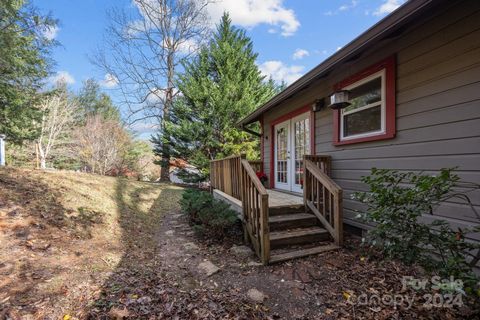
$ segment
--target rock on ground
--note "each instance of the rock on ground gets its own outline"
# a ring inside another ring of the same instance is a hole
[[[208,261],[201,262],[198,266],[199,269],[208,276],[210,276],[218,272],[220,269],[211,262],[207,260]]]
[[[247,246],[242,245],[238,246],[235,245],[230,248],[230,252],[239,258],[247,258],[253,255],[253,251]]]
[[[248,290],[247,295],[248,298],[257,303],[263,303],[263,302],[266,297],[262,292],[254,288]]]
[[[196,244],[192,242],[188,242],[183,245],[186,250],[198,250],[199,248]]]

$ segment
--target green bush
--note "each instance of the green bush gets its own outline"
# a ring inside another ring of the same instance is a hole
[[[477,285],[478,279],[473,272],[473,264],[477,262],[480,248],[478,244],[467,241],[465,235],[480,231],[478,227],[466,230],[454,229],[444,220],[435,219],[430,223],[421,222],[423,214],[433,214],[434,210],[441,202],[454,197],[461,198],[470,202],[467,196],[454,190],[459,182],[459,177],[452,173],[453,169],[442,169],[439,175],[433,176],[420,173],[402,173],[393,170],[379,169],[373,168],[370,176],[363,177],[362,181],[370,186],[370,192],[358,192],[352,197],[364,203],[369,207],[365,212],[359,213],[359,217],[368,223],[372,223],[374,227],[363,240],[365,244],[379,248],[386,257],[398,259],[408,264],[418,263],[428,271],[436,273],[445,279],[452,276],[463,281],[467,290],[474,289]]]
[[[192,189],[187,189],[182,195],[182,199],[179,201],[183,212],[189,216],[190,221],[193,225],[195,231],[205,236],[219,239],[224,237],[226,231],[234,226],[237,221],[237,216],[235,211],[231,210],[228,204],[220,200],[215,199],[210,193],[203,191]]]

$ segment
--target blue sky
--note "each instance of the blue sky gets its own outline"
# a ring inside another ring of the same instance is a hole
[[[259,53],[258,64],[263,72],[278,81],[292,82],[325,59],[378,21],[404,2],[403,0],[253,0],[224,0],[218,2],[208,10],[213,21],[217,20],[223,11],[230,11],[233,23],[246,29],[254,44],[255,51]],[[94,78],[102,83],[106,93],[116,84],[105,79],[105,75],[91,64],[88,58],[101,43],[108,22],[107,13],[108,9],[116,7],[125,7],[135,9],[130,0],[33,0],[34,4],[45,12],[49,12],[60,21],[58,30],[52,30],[51,35],[62,44],[54,49],[53,57],[57,64],[55,68],[58,77],[65,78],[73,90],[78,90],[81,86],[82,81],[88,78]],[[148,131],[142,134],[148,136]]]

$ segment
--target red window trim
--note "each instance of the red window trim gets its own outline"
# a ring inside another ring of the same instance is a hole
[[[271,141],[270,146],[271,147],[270,154],[270,188],[275,188],[274,173],[274,156],[275,148],[274,129],[275,125],[283,122],[305,113],[309,112],[310,126],[310,137],[311,153],[315,155],[315,115],[312,109],[313,100],[311,103],[290,112],[273,120],[270,124],[270,137]],[[263,127],[263,121],[262,124]]]
[[[385,93],[386,95],[385,100],[385,133],[367,137],[362,137],[354,139],[342,140],[340,138],[340,123],[341,119],[340,114],[340,110],[334,110],[333,115],[333,145],[344,145],[372,141],[382,140],[394,138],[396,133],[396,97],[395,87],[396,75],[395,71],[396,67],[395,60],[395,56],[391,56],[369,67],[354,75],[349,77],[334,85],[334,90],[338,90],[369,76],[384,69],[385,69],[385,80],[386,84]]]

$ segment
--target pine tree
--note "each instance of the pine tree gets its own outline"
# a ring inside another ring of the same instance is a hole
[[[0,129],[0,134],[6,134],[10,142],[18,142],[35,139],[39,132],[38,124],[42,113],[35,106],[40,96],[39,91],[42,86],[43,79],[47,76],[50,64],[49,58],[49,49],[55,41],[46,38],[45,31],[55,27],[56,21],[49,17],[40,15],[37,11],[28,1],[18,0],[5,0],[0,2]]]
[[[101,115],[106,120],[120,121],[120,111],[113,103],[112,99],[108,94],[101,92],[100,85],[93,79],[88,79],[83,82],[83,86],[77,96],[78,104],[80,108],[80,112],[78,121],[81,123],[85,123],[88,117],[93,117],[97,115]]]
[[[207,170],[209,161],[213,159],[246,152],[248,158],[257,158],[259,153],[258,138],[251,135],[234,126],[238,121],[274,95],[279,89],[272,80],[266,81],[255,62],[258,56],[253,50],[253,44],[250,38],[246,36],[245,31],[232,26],[231,20],[228,14],[224,14],[211,41],[199,53],[192,61],[184,63],[184,73],[180,76],[177,84],[182,95],[175,101],[167,128],[171,137],[171,153],[175,156],[186,159],[191,163],[202,169]]]

